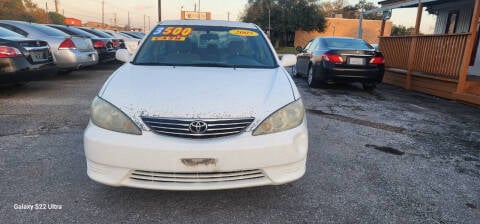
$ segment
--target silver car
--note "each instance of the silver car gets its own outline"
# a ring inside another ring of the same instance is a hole
[[[93,65],[98,64],[98,55],[91,42],[88,38],[71,36],[65,33],[50,27],[44,25],[19,21],[4,20],[0,20],[0,27],[2,27],[20,34],[29,38],[43,40],[47,42],[53,54],[56,65],[61,70],[71,70]]]

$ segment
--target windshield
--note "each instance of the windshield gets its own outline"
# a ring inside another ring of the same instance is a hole
[[[265,39],[259,30],[227,27],[203,26],[157,26],[145,41],[138,53],[133,63],[139,65],[162,65],[185,66],[227,67],[269,68],[273,68],[277,66],[272,53]]]
[[[369,50],[374,49],[371,45],[360,39],[354,39],[334,38],[324,38],[325,42],[328,47],[333,48],[353,49],[365,49]]]
[[[37,30],[37,31],[47,35],[48,36],[68,36],[67,34],[63,32],[53,28],[49,27],[45,25],[37,24],[32,24],[31,27],[32,29]]]
[[[0,37],[24,37],[19,34],[9,30],[0,27]]]

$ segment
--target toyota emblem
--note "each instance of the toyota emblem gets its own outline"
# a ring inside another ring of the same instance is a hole
[[[206,122],[202,121],[194,121],[189,124],[189,129],[191,133],[198,134],[202,134],[206,132],[208,128],[208,126]]]

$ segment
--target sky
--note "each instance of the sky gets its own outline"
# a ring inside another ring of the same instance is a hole
[[[230,20],[238,20],[246,6],[247,0],[162,0],[162,19],[179,19],[181,9],[188,11],[193,11],[195,7],[195,3],[200,3],[200,11],[212,11],[212,19],[221,20],[227,20],[229,12],[230,14]],[[105,0],[105,22],[113,25],[113,19],[116,15],[118,25],[126,25],[128,20],[128,13],[130,13],[131,24],[136,27],[143,28],[144,20],[145,15],[146,30],[149,30],[148,18],[150,17],[150,26],[152,29],[158,20],[157,9],[157,4],[158,0]],[[101,12],[102,0],[58,0],[60,13],[64,12],[65,16],[77,18],[82,20],[82,22],[93,21],[101,22]],[[393,9],[391,21],[395,24],[403,25],[409,27],[415,25],[416,9],[412,8],[409,9]],[[422,17],[421,32],[427,34],[433,32],[436,17],[424,12]],[[32,0],[43,8],[47,2],[49,11],[55,11],[54,0]],[[356,4],[359,0],[344,0],[352,4]],[[369,0],[373,2],[378,2],[375,0]],[[320,2],[329,0],[319,0]]]

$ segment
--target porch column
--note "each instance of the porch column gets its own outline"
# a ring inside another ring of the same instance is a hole
[[[461,67],[460,69],[459,78],[457,86],[457,93],[465,93],[467,79],[468,71],[469,66],[473,50],[477,50],[478,49],[473,49],[475,40],[476,40],[477,32],[478,21],[480,14],[480,0],[475,0],[475,4],[470,26],[470,34],[467,38],[466,43],[466,45],[463,58]]]
[[[416,48],[417,42],[417,38],[419,34],[420,27],[423,9],[423,5],[421,0],[418,0],[417,14],[416,18],[416,22],[414,32],[414,34],[410,48],[408,62],[408,68],[406,77],[406,81],[405,88],[410,90],[411,86],[411,82],[412,70],[414,60],[414,56]]]

